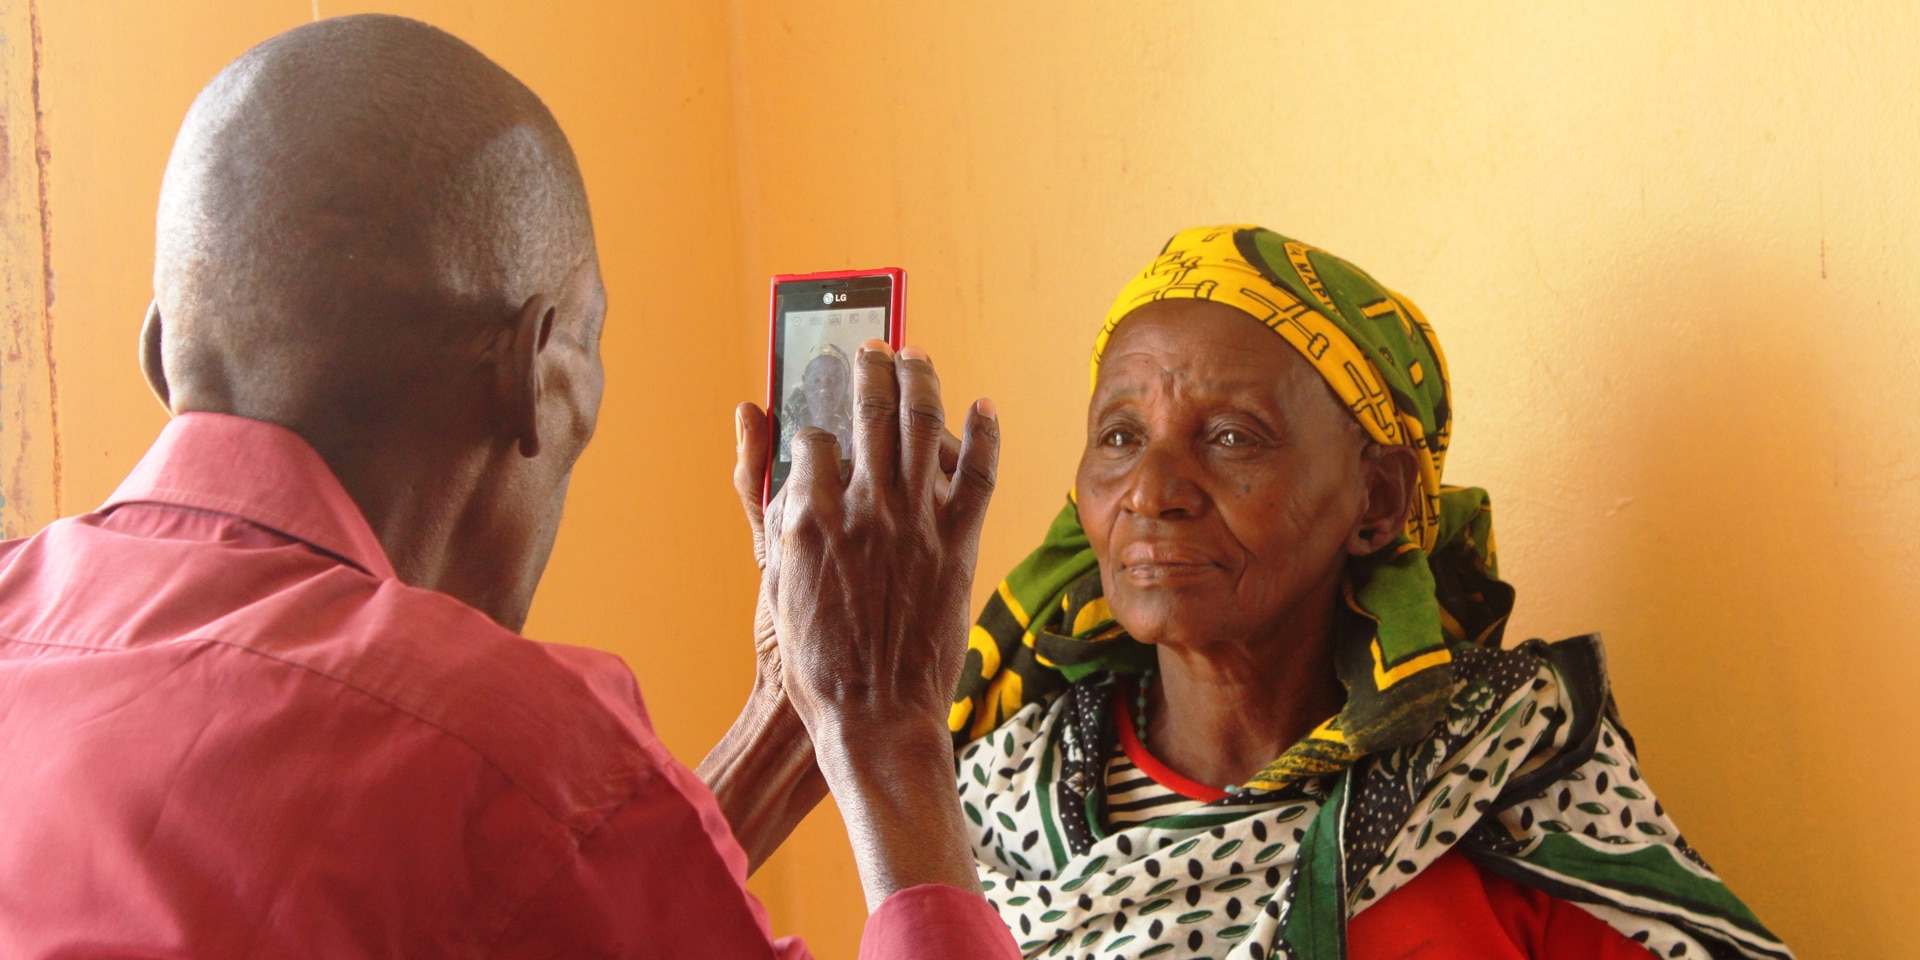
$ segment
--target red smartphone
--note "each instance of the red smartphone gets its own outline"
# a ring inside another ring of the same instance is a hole
[[[899,268],[778,275],[771,280],[767,407],[774,444],[764,487],[766,502],[770,502],[792,469],[791,440],[798,431],[811,425],[837,435],[844,458],[853,455],[854,359],[861,344],[870,339],[884,340],[897,351],[902,345],[906,273]]]

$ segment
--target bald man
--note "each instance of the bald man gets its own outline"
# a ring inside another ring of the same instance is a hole
[[[111,957],[799,957],[797,941],[775,941],[744,880],[830,788],[847,822],[871,909],[863,957],[1016,957],[1011,939],[978,894],[953,785],[945,716],[962,649],[974,548],[992,481],[998,428],[984,401],[971,410],[952,460],[942,463],[938,384],[924,353],[865,348],[855,364],[861,414],[848,478],[832,434],[803,433],[783,499],[763,526],[757,505],[770,432],[759,408],[740,408],[737,478],[763,564],[756,686],[735,727],[693,775],[658,744],[632,674],[609,654],[532,642],[518,635],[555,537],[571,469],[594,430],[603,379],[597,345],[606,308],[582,179],[563,134],[536,96],[472,48],[428,26],[389,16],[322,21],[267,41],[221,71],[191,107],[166,170],[159,207],[154,301],[140,335],[141,367],[173,418],[138,467],[100,509],[0,546],[0,958]]]

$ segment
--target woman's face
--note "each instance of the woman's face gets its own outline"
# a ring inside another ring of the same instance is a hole
[[[814,425],[825,424],[839,411],[848,395],[849,378],[846,364],[836,357],[823,354],[811,360],[803,371],[802,388],[812,414]]]
[[[1106,350],[1089,410],[1087,442],[1076,480],[1079,514],[1101,566],[1105,594],[1119,623],[1139,641],[1201,648],[1224,643],[1242,645],[1277,635],[1309,603],[1331,610],[1349,548],[1368,508],[1367,437],[1305,358],[1274,332],[1240,310],[1207,301],[1166,299],[1141,307],[1120,324]]]

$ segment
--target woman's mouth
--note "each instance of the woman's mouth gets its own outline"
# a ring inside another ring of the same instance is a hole
[[[1221,572],[1223,567],[1205,555],[1192,550],[1161,543],[1134,543],[1123,548],[1119,557],[1119,572],[1125,577],[1138,583],[1167,582],[1200,578]]]

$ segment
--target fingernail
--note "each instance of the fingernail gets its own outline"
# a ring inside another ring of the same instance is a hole
[[[891,347],[884,341],[876,339],[870,339],[861,344],[861,353],[877,352],[890,357],[892,353]]]
[[[987,398],[982,398],[976,403],[976,408],[981,416],[991,419],[997,419],[997,407],[991,399]]]
[[[737,407],[735,415],[734,423],[736,435],[736,447],[740,446],[744,444],[745,423],[743,413]]]
[[[900,350],[899,355],[901,359],[916,360],[924,360],[928,359],[928,354],[923,349],[916,345],[905,345]]]

